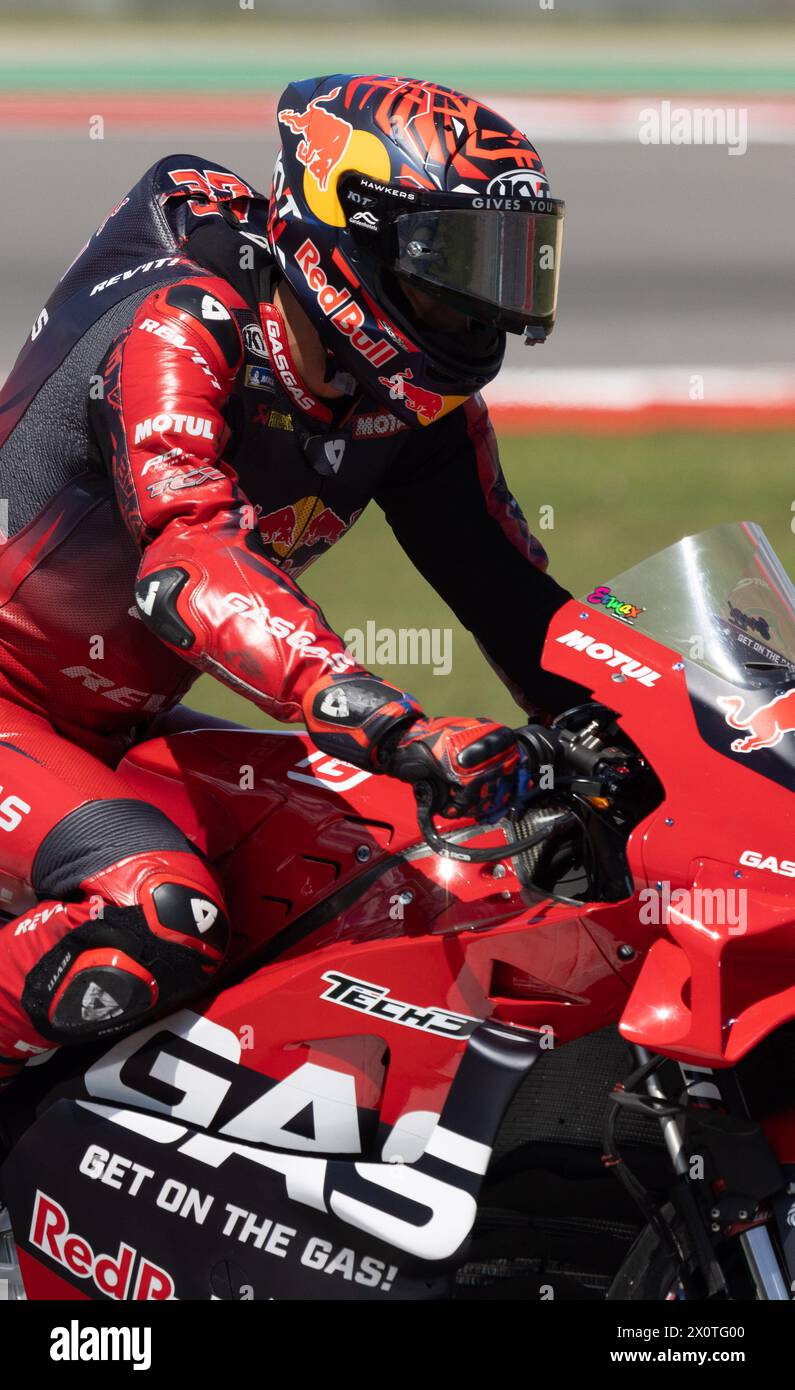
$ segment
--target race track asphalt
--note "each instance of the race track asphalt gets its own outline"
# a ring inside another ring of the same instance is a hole
[[[512,339],[508,360],[510,366],[587,367],[686,366],[694,371],[709,365],[760,365],[792,362],[795,220],[792,177],[795,148],[789,144],[752,144],[742,157],[719,147],[657,147],[628,142],[553,143],[542,150],[554,191],[567,199],[567,214],[559,321],[553,339],[535,354]],[[180,149],[225,162],[260,187],[268,182],[275,144],[250,130],[139,130],[99,141],[55,131],[0,132],[0,376],[5,375],[49,292],[91,231],[146,167],[161,155]]]

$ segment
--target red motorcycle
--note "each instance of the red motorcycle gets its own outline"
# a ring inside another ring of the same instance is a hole
[[[544,1181],[597,1191],[592,1227],[621,1200],[623,1244],[602,1282],[581,1295],[615,1298],[789,1299],[795,1266],[795,1114],[785,1075],[795,1016],[795,818],[795,590],[758,526],[738,524],[685,539],[561,609],[547,634],[544,667],[593,689],[593,701],[542,727],[518,730],[537,773],[530,802],[496,825],[432,821],[423,792],[331,759],[300,734],[209,727],[137,745],[121,766],[138,791],[165,810],[222,872],[234,931],[232,954],[213,994],[124,1038],[37,1057],[3,1103],[4,1267],[10,1295],[38,1299],[429,1299],[520,1295],[532,1266],[557,1293],[554,1259],[534,1265],[516,1242]],[[548,1077],[582,1046],[621,1036],[632,1063],[576,1103],[603,1109],[604,1149],[587,1173],[532,1142],[506,1142],[522,1096],[551,1105]],[[557,1272],[565,1285],[588,1243],[574,1239]],[[620,1138],[640,1126],[655,1136],[649,1148]]]

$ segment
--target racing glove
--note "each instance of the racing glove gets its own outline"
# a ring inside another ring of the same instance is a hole
[[[303,705],[308,731],[319,749],[343,760],[411,783],[426,782],[432,789],[431,813],[452,817],[470,816],[486,821],[498,818],[512,804],[522,801],[532,781],[527,758],[508,728],[484,718],[427,718],[413,697],[372,676],[324,677],[309,689]]]
[[[473,817],[481,821],[497,820],[510,806],[523,800],[532,782],[526,756],[509,728],[483,718],[452,718],[420,718],[399,736],[386,759],[385,770],[397,778],[412,783],[422,781],[429,784],[432,791],[430,812],[448,817]]]

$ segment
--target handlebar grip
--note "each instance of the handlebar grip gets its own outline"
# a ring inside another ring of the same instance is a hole
[[[560,732],[556,729],[534,724],[529,724],[515,731],[516,742],[522,747],[527,755],[530,766],[530,771],[533,778],[537,778],[542,768],[550,766],[554,768],[559,764],[562,745]]]

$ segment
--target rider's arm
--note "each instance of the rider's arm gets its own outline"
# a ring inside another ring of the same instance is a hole
[[[128,528],[143,550],[134,596],[143,622],[195,667],[214,675],[281,720],[302,719],[302,698],[319,677],[360,670],[315,603],[263,553],[254,512],[223,455],[229,432],[223,412],[242,360],[240,333],[226,306],[239,302],[224,281],[202,278],[154,291],[138,309],[128,332],[115,346],[107,362],[98,431],[110,458],[118,501]]]
[[[540,669],[546,631],[553,615],[572,596],[546,573],[547,557],[541,543],[532,536],[519,506],[508,489],[499,461],[496,442],[485,404],[478,396],[436,423],[406,434],[401,448],[376,498],[403,549],[476,640],[521,707],[529,713],[559,711],[589,698],[587,690]]]

